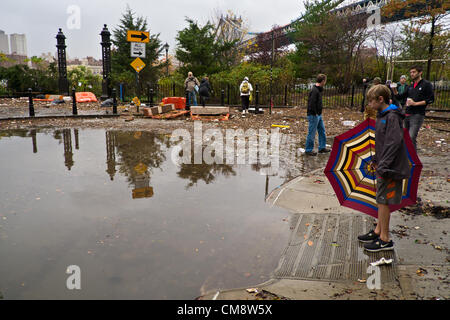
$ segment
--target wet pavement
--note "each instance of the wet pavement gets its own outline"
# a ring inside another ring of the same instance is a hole
[[[0,131],[0,148],[2,155],[0,173],[3,182],[0,186],[0,256],[4,257],[0,266],[0,291],[5,299],[40,298],[74,298],[192,299],[209,290],[228,288],[265,281],[278,264],[279,257],[289,237],[288,213],[284,209],[270,207],[265,201],[268,190],[274,189],[292,176],[309,169],[302,164],[297,170],[293,167],[288,171],[281,169],[279,174],[263,175],[257,165],[175,165],[170,158],[171,145],[169,135],[137,131],[116,131],[69,129]],[[82,291],[69,291],[66,287],[66,268],[71,265],[79,265],[82,273]]]
[[[191,299],[201,294],[221,292],[219,298],[255,299],[247,292],[237,296],[230,288],[255,286],[265,281],[270,292],[296,299],[397,299],[401,298],[424,299],[449,298],[449,219],[438,219],[427,211],[396,212],[392,220],[392,233],[397,249],[394,255],[395,267],[383,275],[387,281],[381,292],[367,290],[365,284],[356,281],[372,258],[365,256],[360,245],[349,238],[369,227],[373,219],[340,206],[322,171],[328,158],[325,154],[311,159],[296,151],[304,146],[304,122],[286,116],[290,111],[281,111],[258,124],[254,115],[242,118],[238,115],[226,123],[203,123],[204,128],[247,128],[257,125],[270,130],[270,123],[290,124],[291,128],[282,131],[279,172],[272,172],[259,165],[230,166],[208,165],[176,167],[170,160],[170,135],[174,128],[192,130],[193,122],[184,120],[166,121],[139,119],[127,123],[123,118],[109,119],[20,120],[0,122],[0,128],[25,128],[0,131],[0,150],[3,156],[0,174],[6,177],[0,191],[0,256],[11,256],[7,263],[0,265],[0,273],[12,277],[0,276],[0,296],[7,298],[120,298]],[[425,205],[448,208],[449,177],[448,144],[449,134],[438,130],[424,125],[419,136],[420,156],[424,164],[419,193]],[[65,287],[65,267],[78,262],[88,269],[86,283],[92,284],[79,293],[69,292]],[[346,129],[339,126],[330,127],[334,120],[329,119],[327,128],[332,134]]]
[[[272,281],[251,286],[260,292],[264,290],[278,298],[282,297],[292,299],[450,299],[450,274],[449,237],[450,223],[448,206],[441,208],[447,200],[450,187],[448,183],[448,160],[446,156],[431,158],[424,156],[422,160],[426,169],[419,185],[419,195],[428,206],[424,209],[411,207],[406,210],[396,212],[391,215],[391,236],[395,245],[394,252],[366,253],[357,239],[357,235],[365,233],[373,227],[374,219],[368,216],[340,206],[321,169],[309,172],[272,191],[266,200],[273,206],[277,206],[292,212],[289,220],[291,232],[288,244],[284,250],[277,269],[272,273]],[[369,290],[365,284],[370,274],[366,271],[371,263],[382,258],[394,260],[392,264],[381,267],[381,290]],[[217,299],[259,299],[256,294],[247,292],[245,288],[211,293],[203,297],[210,300],[215,293]],[[436,204],[439,208],[438,215],[427,209]]]

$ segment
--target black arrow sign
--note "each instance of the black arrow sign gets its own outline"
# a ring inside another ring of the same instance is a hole
[[[146,41],[144,40],[148,39],[147,35],[143,33],[139,34],[141,35],[133,34],[132,33],[131,38],[137,38],[142,40],[140,41]]]

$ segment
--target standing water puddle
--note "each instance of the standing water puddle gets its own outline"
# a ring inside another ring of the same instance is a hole
[[[0,292],[5,299],[39,298],[84,299],[192,299],[211,289],[223,289],[253,285],[266,281],[277,265],[290,233],[287,212],[265,203],[265,194],[298,173],[284,171],[284,175],[266,176],[261,174],[257,166],[247,165],[175,165],[171,159],[170,136],[145,132],[63,129],[38,131],[0,131]],[[73,264],[81,268],[81,290],[68,290],[66,269]]]

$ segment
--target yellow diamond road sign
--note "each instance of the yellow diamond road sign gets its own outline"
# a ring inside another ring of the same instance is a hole
[[[137,72],[139,73],[146,65],[140,58],[136,58],[131,64],[131,65],[136,71]]]
[[[127,41],[130,42],[136,42],[149,43],[150,37],[150,36],[149,32],[140,31],[136,31],[128,30],[127,33]]]

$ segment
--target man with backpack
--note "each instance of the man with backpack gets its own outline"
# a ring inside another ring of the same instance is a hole
[[[197,103],[196,92],[199,88],[200,84],[197,78],[195,77],[194,76],[192,72],[189,72],[188,75],[187,79],[185,81],[185,90],[189,92],[189,105],[196,106],[197,106]]]
[[[250,96],[253,91],[253,88],[250,82],[248,77],[245,77],[243,82],[241,83],[240,88],[240,92],[242,103],[242,114],[248,113],[249,106],[250,102]]]

